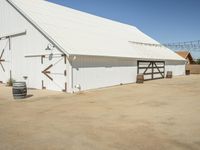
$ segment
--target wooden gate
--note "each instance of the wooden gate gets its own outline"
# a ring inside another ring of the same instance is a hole
[[[138,61],[137,64],[138,70],[137,68],[137,73],[139,74],[143,74],[144,76],[145,81],[150,80],[161,79],[165,77],[165,62],[163,61]]]

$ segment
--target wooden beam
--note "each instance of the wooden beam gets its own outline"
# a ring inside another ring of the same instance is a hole
[[[45,63],[44,62],[45,55],[41,55],[41,64]]]
[[[67,70],[64,70],[64,76],[67,76]]]
[[[148,66],[144,72],[143,74],[145,74],[146,73],[149,68],[150,70],[151,63],[151,61]]]
[[[149,61],[143,60],[145,61],[140,60],[142,61],[137,61],[137,65],[138,69],[137,68],[138,75],[141,69],[145,69],[145,72],[144,70],[143,75],[151,75],[151,79],[147,79],[147,80],[151,80],[164,78],[165,70],[165,61]],[[162,77],[157,77],[153,76],[156,74],[160,74],[161,76]],[[140,66],[140,65],[144,64],[142,65],[149,65],[146,67]],[[148,69],[151,69],[151,71],[147,73]],[[160,64],[158,67],[157,63],[162,64],[162,67]],[[158,72],[155,72],[155,68],[156,70],[157,68]],[[163,69],[163,71],[162,71],[159,69]],[[150,64],[147,64],[148,63]]]
[[[67,92],[67,83],[65,81],[65,89],[63,89],[63,92]]]
[[[20,36],[26,35],[27,31],[23,31],[25,32],[21,32],[13,34],[1,36],[0,39],[1,40],[12,38]]]
[[[157,66],[155,62],[155,66],[158,68],[156,68],[164,79],[164,77],[163,73],[165,72],[161,72],[159,68]]]
[[[5,59],[2,59],[3,55],[5,51],[5,49],[3,49],[2,53],[1,51],[0,60],[0,65],[3,71],[5,72],[5,69],[2,63],[3,62],[5,62]]]
[[[44,81],[42,79],[42,89],[46,89],[46,87],[44,85]]]
[[[51,80],[53,81],[53,78],[48,75],[52,72],[48,71],[48,70],[53,67],[52,63],[51,65],[49,65],[46,69],[42,71],[43,74]]]

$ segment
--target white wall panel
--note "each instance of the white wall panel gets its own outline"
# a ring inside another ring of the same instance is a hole
[[[132,83],[136,81],[137,68],[136,61],[132,59],[133,60],[126,60],[114,58],[98,57],[77,57],[77,58],[73,63],[73,85],[74,91],[78,90],[74,87],[79,84],[81,85],[81,90],[85,90],[104,87],[123,84],[130,83]]]
[[[166,65],[166,74],[168,70],[169,71],[173,71],[172,72],[174,76],[178,76],[185,75],[185,65]]]
[[[59,75],[51,75],[55,78],[56,82],[52,82],[51,80],[47,80],[45,76],[41,73],[43,69],[54,62],[53,60],[47,62],[49,63],[41,65],[41,57],[38,55],[49,55],[50,53],[57,54],[61,54],[61,52],[55,48],[51,51],[45,50],[50,42],[31,24],[17,11],[9,4],[4,0],[0,0],[0,35],[7,35],[22,32],[26,30],[28,34],[17,37],[11,39],[11,46],[10,57],[12,57],[11,69],[12,71],[12,77],[17,81],[25,81],[23,76],[28,76],[28,79],[26,80],[28,87],[40,89],[42,88],[42,80],[45,80],[46,88],[53,90],[59,90],[59,91],[63,90],[62,87],[58,88],[57,83],[64,86],[64,82],[68,82],[69,78],[64,76],[60,77]],[[55,68],[57,69],[53,68],[52,72],[59,72],[57,73],[63,72],[64,69],[68,68],[69,63],[66,64],[59,65]],[[6,77],[2,77],[0,74],[0,81],[9,79],[9,75],[6,75]],[[0,41],[0,48],[5,44]],[[34,56],[27,58],[25,56]],[[35,57],[36,54],[39,57]],[[6,67],[8,70],[10,69]]]
[[[185,66],[185,62],[183,61],[166,61],[165,73],[166,72],[167,74],[167,71],[171,71],[174,73],[172,74],[176,76],[185,75],[185,69],[186,71]]]

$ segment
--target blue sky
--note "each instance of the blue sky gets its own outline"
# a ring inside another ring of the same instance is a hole
[[[135,26],[148,35],[162,43],[181,42],[181,41],[200,40],[200,0],[50,0],[48,1],[63,5],[86,12],[99,16]]]

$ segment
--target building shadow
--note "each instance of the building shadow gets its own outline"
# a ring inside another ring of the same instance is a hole
[[[29,94],[24,98],[26,99],[30,98],[34,96],[33,94]]]

